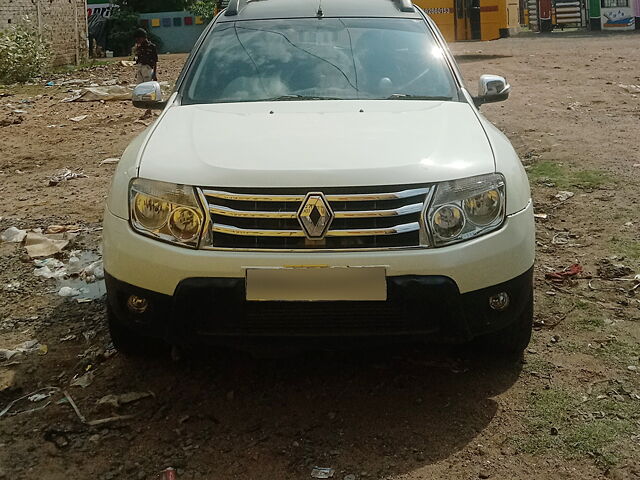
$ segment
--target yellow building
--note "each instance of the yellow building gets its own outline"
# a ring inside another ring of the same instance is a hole
[[[414,0],[414,3],[424,9],[429,16],[435,21],[447,41],[484,40],[491,40],[507,36],[519,29],[519,0]]]

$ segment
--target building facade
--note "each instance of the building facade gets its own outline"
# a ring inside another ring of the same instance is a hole
[[[447,41],[486,40],[492,40],[508,36],[517,32],[520,24],[520,9],[519,0],[414,0],[414,3],[424,9],[436,23]]]
[[[23,24],[27,21],[36,28],[50,45],[52,54],[52,62],[54,66],[68,64],[79,64],[88,59],[86,0],[0,0],[0,30],[19,24]]]

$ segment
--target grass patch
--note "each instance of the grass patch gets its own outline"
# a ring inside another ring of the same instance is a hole
[[[634,400],[627,398],[616,400],[606,395],[599,398],[592,394],[591,398],[585,401],[563,389],[551,389],[534,393],[531,399],[525,419],[529,432],[528,436],[515,439],[521,451],[532,454],[545,454],[552,450],[566,458],[592,457],[602,468],[609,468],[632,452],[625,452],[625,446],[629,444],[629,436],[633,433],[638,414]]]
[[[616,237],[612,237],[611,242],[616,253],[636,260],[640,260],[640,241],[636,241],[631,239],[623,239]]]
[[[63,65],[55,67],[49,71],[49,74],[59,74],[70,73],[83,70],[92,68],[97,66],[101,66],[108,65],[116,60],[97,60],[93,59],[89,61],[81,63],[80,65]]]
[[[635,364],[635,360],[640,354],[640,345],[633,343],[629,343],[611,335],[607,340],[600,343],[597,348],[590,348],[587,353],[591,353],[598,357],[606,359],[625,366],[631,364]]]
[[[576,307],[574,311],[575,323],[578,328],[585,330],[595,330],[604,327],[604,320],[601,314],[601,310],[596,307],[593,303],[578,299],[574,303]]]
[[[591,189],[600,188],[605,185],[615,183],[611,177],[607,172],[600,170],[581,170],[573,171],[558,163],[550,161],[539,161],[528,167],[527,172],[531,181],[542,183],[554,183],[557,187],[562,188],[577,187],[587,189]]]
[[[556,367],[554,363],[544,360],[541,356],[535,355],[530,355],[532,356],[527,356],[527,360],[525,366],[524,364],[523,370],[528,373],[534,373],[542,375],[549,376],[556,371]]]

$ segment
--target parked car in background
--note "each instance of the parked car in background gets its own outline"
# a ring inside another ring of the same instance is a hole
[[[135,106],[164,109],[156,122],[129,145],[119,164],[108,199],[104,223],[104,259],[107,283],[109,327],[115,347],[135,354],[151,337],[178,344],[196,341],[245,345],[262,342],[300,345],[307,340],[350,339],[477,341],[498,352],[518,356],[530,341],[533,311],[532,272],[534,257],[533,209],[527,176],[510,142],[477,109],[484,103],[506,100],[510,87],[502,76],[482,75],[476,97],[467,90],[453,58],[432,19],[406,0],[280,0],[234,1],[212,21],[192,52],[171,96],[164,100],[157,82],[139,84],[134,93]]]

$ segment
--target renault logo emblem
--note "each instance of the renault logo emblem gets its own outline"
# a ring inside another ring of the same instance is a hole
[[[308,239],[315,240],[319,240],[324,237],[334,217],[334,214],[329,205],[323,193],[319,192],[309,192],[306,196],[297,214],[298,220]]]

